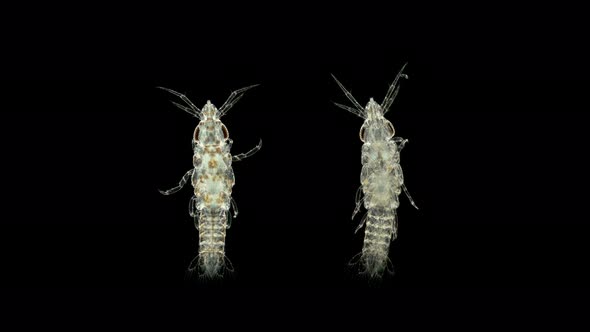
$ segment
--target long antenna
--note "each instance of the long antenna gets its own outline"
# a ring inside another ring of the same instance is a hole
[[[157,88],[167,91],[177,96],[182,100],[188,105],[190,106],[190,108],[177,103],[172,101],[171,102],[177,107],[192,115],[201,119],[201,110],[190,101],[190,99],[185,96],[185,95],[170,89],[158,86]]]
[[[394,80],[390,86],[381,105],[382,105],[383,113],[384,114],[388,112],[390,107],[395,99],[399,90],[399,86],[397,86],[398,82],[401,77],[408,79],[408,76],[405,74],[403,74],[403,69],[404,70],[408,63],[406,62],[396,76]]]

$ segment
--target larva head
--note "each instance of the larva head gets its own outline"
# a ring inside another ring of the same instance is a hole
[[[214,119],[215,120],[219,119],[219,112],[217,108],[208,100],[206,104],[203,106],[201,114],[202,116],[202,120]]]
[[[209,120],[202,120],[195,129],[194,134],[193,141],[206,145],[217,145],[228,140],[229,138],[229,133],[225,125],[219,120],[207,119]]]
[[[383,112],[381,106],[376,102],[371,97],[365,108],[366,119],[375,120],[383,118]]]
[[[395,131],[391,122],[385,118],[384,118],[381,106],[372,99],[371,97],[370,100],[365,108],[366,114],[366,119],[361,128],[359,134],[361,141],[366,142],[377,142],[389,139],[395,135]]]

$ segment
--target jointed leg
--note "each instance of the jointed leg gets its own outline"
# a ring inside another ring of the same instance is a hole
[[[408,190],[405,185],[406,184],[402,184],[402,187],[406,195],[410,201],[411,204],[417,209],[419,209],[413,200]]]
[[[236,155],[233,156],[232,159],[234,162],[237,161],[244,159],[251,156],[260,150],[262,145],[262,139],[261,141],[260,139],[259,144],[249,151],[248,152]]]
[[[159,190],[160,193],[164,195],[169,195],[177,192],[182,189],[182,188],[189,180],[193,173],[193,168],[186,173],[180,181],[178,186],[175,187],[165,191]]]
[[[351,219],[353,219],[360,209],[361,206],[364,200],[364,199],[362,196],[362,184],[357,190],[355,199],[355,203],[356,205]]]
[[[189,213],[191,217],[197,217],[199,216],[199,212],[196,208],[196,204],[195,206],[196,201],[196,197],[194,196],[192,196],[189,202]]]
[[[408,139],[404,139],[400,137],[394,137],[393,140],[398,146],[398,152],[400,152],[403,148],[408,141],[409,143],[409,140]]]

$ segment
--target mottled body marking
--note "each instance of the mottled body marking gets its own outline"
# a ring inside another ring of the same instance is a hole
[[[187,106],[172,102],[178,107],[201,119],[194,131],[192,142],[193,150],[193,168],[187,172],[180,182],[178,186],[166,191],[159,191],[165,195],[169,195],[180,190],[190,178],[194,190],[194,194],[189,203],[189,214],[194,217],[195,225],[199,232],[199,253],[189,266],[189,272],[198,271],[199,276],[210,278],[220,277],[226,271],[231,271],[231,265],[225,255],[225,244],[226,230],[230,225],[231,216],[228,214],[231,206],[235,212],[233,218],[237,217],[238,210],[231,196],[235,180],[231,161],[237,161],[252,155],[260,150],[262,141],[254,148],[246,153],[232,156],[230,152],[232,144],[227,128],[219,119],[243,96],[245,91],[255,86],[253,85],[233,92],[223,105],[218,109],[209,101],[199,110],[187,97],[175,91],[165,88],[161,88],[181,98]]]

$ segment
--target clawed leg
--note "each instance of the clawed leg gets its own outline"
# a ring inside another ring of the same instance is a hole
[[[398,152],[400,152],[403,148],[408,141],[409,143],[409,140],[408,139],[404,139],[400,137],[394,137],[393,140],[398,146]]]
[[[406,195],[410,201],[411,204],[417,209],[419,209],[413,200],[408,190],[405,185],[406,184],[402,184],[402,187]]]
[[[182,189],[182,188],[189,180],[193,173],[193,168],[186,173],[180,181],[178,186],[175,187],[165,191],[159,190],[160,193],[164,195],[169,195],[177,192]]]
[[[251,156],[260,150],[262,145],[262,140],[260,140],[257,146],[256,146],[248,152],[232,156],[232,160],[235,162],[246,158]]]
[[[356,205],[352,215],[352,218],[350,219],[354,219],[355,215],[359,212],[361,206],[364,200],[364,199],[362,196],[362,186],[359,186],[356,193],[355,202]]]

